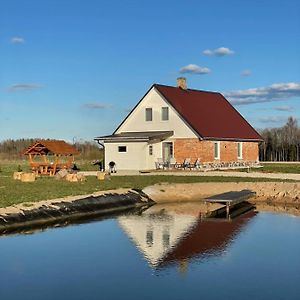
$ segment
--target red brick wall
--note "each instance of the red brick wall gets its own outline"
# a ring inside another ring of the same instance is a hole
[[[215,161],[214,156],[214,141],[201,141],[197,139],[177,139],[174,143],[174,158],[179,162],[185,161],[183,160],[190,157],[192,162],[193,161],[200,157],[201,162],[211,162]],[[254,161],[258,160],[258,142],[243,142],[243,153],[242,151],[243,158],[238,160],[237,155],[237,142],[221,141],[220,144],[220,161],[228,162],[233,161]]]

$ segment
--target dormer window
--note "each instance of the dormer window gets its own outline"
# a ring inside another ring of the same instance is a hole
[[[148,121],[152,121],[152,108],[146,108],[145,111],[145,120]]]
[[[162,111],[160,112],[162,112],[161,117],[162,117],[162,121],[166,121],[169,120],[169,108],[167,107],[162,107]]]

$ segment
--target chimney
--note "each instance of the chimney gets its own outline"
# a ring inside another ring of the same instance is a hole
[[[182,89],[185,90],[187,89],[187,85],[186,78],[184,77],[180,77],[178,78],[177,79],[177,87]]]

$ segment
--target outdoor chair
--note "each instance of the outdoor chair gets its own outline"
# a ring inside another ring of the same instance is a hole
[[[201,167],[201,162],[199,158],[197,158],[197,160],[192,164],[190,164],[190,168],[193,169],[200,169]]]
[[[183,163],[182,166],[183,169],[186,169],[191,167],[191,162],[190,164],[191,159],[190,158],[186,158]]]
[[[176,166],[176,159],[172,157],[171,156],[169,163],[169,168],[175,168]]]
[[[164,163],[162,158],[157,158],[157,161],[155,163],[156,169],[163,169],[164,167]]]

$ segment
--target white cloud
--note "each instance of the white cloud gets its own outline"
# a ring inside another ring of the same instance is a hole
[[[202,54],[206,55],[207,56],[224,56],[231,55],[235,53],[234,51],[228,48],[224,47],[221,47],[213,50],[207,49],[202,52]]]
[[[11,92],[24,91],[30,91],[38,89],[43,87],[42,85],[38,84],[31,84],[24,83],[20,84],[15,84],[9,87],[9,91]]]
[[[214,53],[212,50],[207,49],[203,51],[202,54],[207,56],[211,56],[215,54]]]
[[[179,72],[182,73],[200,74],[207,74],[211,72],[211,70],[209,68],[205,67],[201,67],[195,64],[190,64],[186,66],[181,68]]]
[[[290,106],[280,106],[273,108],[278,111],[283,111],[290,112],[294,111],[294,107]]]
[[[234,54],[234,51],[230,50],[230,49],[225,47],[221,47],[219,48],[214,50],[214,54],[218,56],[223,56],[230,55]]]
[[[16,44],[21,44],[25,43],[25,39],[21,37],[19,37],[15,36],[17,37],[12,37],[10,40],[11,43]]]
[[[289,83],[276,83],[269,86],[268,87],[256,88],[235,91],[224,93],[224,96],[228,98],[231,103],[235,105],[251,104],[256,103],[269,102],[282,100],[286,100],[293,97],[300,97],[300,83],[291,82]]]
[[[112,108],[112,105],[108,104],[100,103],[87,103],[83,105],[85,106],[83,107],[90,109],[108,109]]]
[[[279,123],[286,122],[287,119],[286,116],[265,116],[267,117],[263,117],[259,118],[259,121],[263,123]]]
[[[244,70],[241,72],[241,76],[246,77],[252,75],[252,74],[251,70],[247,69],[245,70]]]

